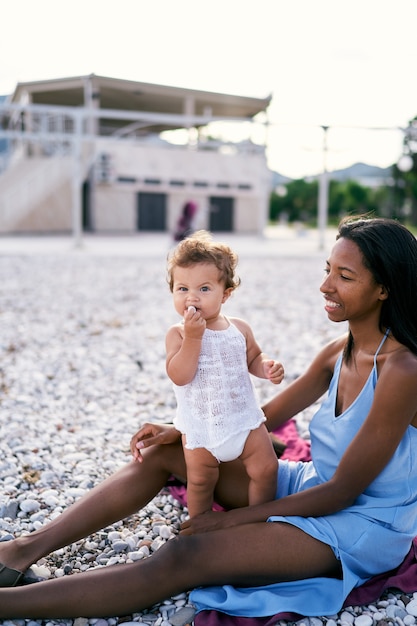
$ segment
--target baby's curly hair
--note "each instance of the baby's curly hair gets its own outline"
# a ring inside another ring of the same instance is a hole
[[[173,272],[176,267],[187,267],[201,263],[207,263],[215,265],[219,271],[221,280],[224,280],[225,285],[225,289],[236,289],[240,284],[241,280],[235,273],[238,261],[238,256],[227,244],[213,241],[212,233],[204,230],[200,230],[181,241],[176,247],[170,256],[168,254],[167,280],[171,293],[173,290]]]

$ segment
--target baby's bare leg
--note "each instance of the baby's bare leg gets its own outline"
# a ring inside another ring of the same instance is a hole
[[[185,439],[184,441],[184,454],[187,467],[187,505],[190,517],[192,517],[205,512],[211,510],[213,503],[213,496],[215,487],[219,477],[219,466],[218,462],[213,455],[204,448],[198,448],[190,450],[185,447]]]
[[[240,457],[244,465],[250,480],[249,485],[249,504],[254,505],[274,500],[276,493],[277,481],[278,461],[268,433],[263,424],[255,430],[250,431],[243,451]]]

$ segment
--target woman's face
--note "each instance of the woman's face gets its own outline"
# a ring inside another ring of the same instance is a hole
[[[340,238],[334,246],[326,263],[325,276],[320,288],[325,298],[325,309],[330,320],[337,322],[346,321],[364,320],[371,316],[377,316],[378,321],[382,302],[387,298],[387,292],[383,286],[376,283],[370,270],[364,265],[363,256],[357,244],[348,239]]]

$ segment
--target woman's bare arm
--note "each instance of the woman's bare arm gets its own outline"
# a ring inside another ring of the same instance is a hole
[[[329,481],[301,492],[261,505],[244,507],[221,514],[217,518],[209,513],[184,524],[183,531],[186,534],[211,530],[264,520],[273,515],[295,515],[316,517],[334,513],[353,504],[357,498],[381,472],[390,460],[405,432],[417,415],[417,358],[409,354],[402,357],[394,357],[386,364],[381,373],[376,387],[373,405],[363,425],[345,452],[335,473]]]
[[[281,390],[262,407],[267,419],[266,426],[271,432],[293,417],[319,400],[328,389],[333,373],[336,360],[342,349],[345,342],[345,336],[331,342],[321,350],[304,373],[286,387]]]

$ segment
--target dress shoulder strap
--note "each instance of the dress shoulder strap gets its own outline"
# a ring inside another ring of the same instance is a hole
[[[378,355],[388,336],[390,332],[390,328],[387,328],[383,338],[382,339],[380,343],[374,356],[374,366],[376,366],[377,358]]]

